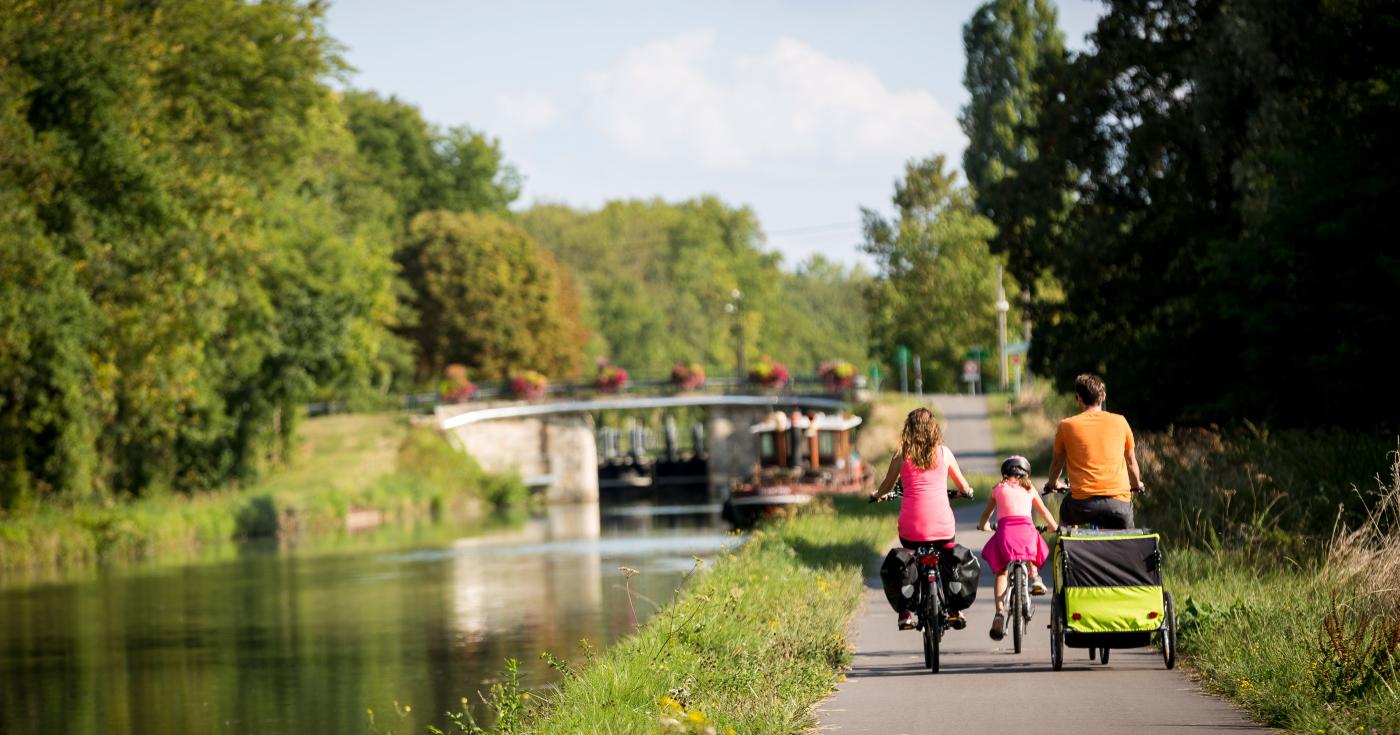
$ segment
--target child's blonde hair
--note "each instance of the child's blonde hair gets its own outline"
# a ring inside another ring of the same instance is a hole
[[[1025,490],[1030,491],[1034,489],[1034,486],[1029,477],[1022,475],[1018,475],[1014,476],[1004,476],[1002,480],[1014,480]]]
[[[934,465],[934,451],[941,442],[941,431],[931,411],[926,408],[916,408],[907,415],[901,436],[900,451],[903,457],[920,469],[927,470]]]

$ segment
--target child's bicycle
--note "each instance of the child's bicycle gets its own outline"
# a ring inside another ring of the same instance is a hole
[[[1062,526],[1052,552],[1055,587],[1051,601],[1051,668],[1058,672],[1064,664],[1064,648],[1087,648],[1091,662],[1097,656],[1100,664],[1108,664],[1111,649],[1145,647],[1155,642],[1160,648],[1166,669],[1174,669],[1177,641],[1177,628],[1172,595],[1162,587],[1160,569],[1162,558],[1159,535],[1147,529],[1103,530]]]
[[[949,616],[941,580],[940,554],[943,550],[931,545],[918,545],[913,550],[918,566],[918,582],[916,588],[914,607],[916,618],[915,629],[921,631],[925,664],[931,672],[938,673],[940,666],[940,646],[944,632],[950,628],[961,629],[966,626],[966,620],[960,616]],[[897,483],[893,491],[878,503],[893,497],[902,497],[902,485]],[[949,497],[957,497],[957,493],[950,489]]]
[[[1033,614],[1034,607],[1030,596],[1030,562],[1025,560],[1015,560],[1008,565],[1008,580],[1004,610],[1011,630],[1014,652],[1018,654],[1022,651],[1022,642]],[[1036,525],[1036,530],[1042,533],[1048,528],[1043,525]],[[994,531],[997,526],[997,521],[992,521],[989,526]]]

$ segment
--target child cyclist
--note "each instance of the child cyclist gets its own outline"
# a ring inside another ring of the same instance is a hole
[[[1028,460],[1020,456],[1011,456],[1002,463],[1001,472],[1004,480],[994,487],[978,523],[979,530],[989,530],[988,523],[994,509],[998,518],[998,528],[982,550],[982,556],[995,573],[995,599],[996,611],[990,633],[992,640],[1003,639],[1005,624],[1005,594],[1008,582],[1008,568],[1013,561],[1030,561],[1031,594],[1044,595],[1047,589],[1039,576],[1039,570],[1048,555],[1048,547],[1035,527],[1031,516],[1032,508],[1044,519],[1049,530],[1057,532],[1057,526],[1050,513],[1029,479],[1031,468]]]

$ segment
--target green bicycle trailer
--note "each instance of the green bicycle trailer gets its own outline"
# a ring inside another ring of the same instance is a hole
[[[1055,587],[1051,603],[1051,660],[1054,671],[1062,669],[1065,648],[1088,648],[1091,661],[1097,656],[1101,664],[1108,664],[1110,649],[1144,647],[1157,643],[1167,669],[1175,667],[1176,625],[1172,595],[1162,588],[1160,569],[1162,558],[1158,535],[1142,528],[1121,531],[1062,529],[1052,553]]]

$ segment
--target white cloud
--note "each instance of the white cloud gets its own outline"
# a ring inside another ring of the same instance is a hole
[[[925,90],[890,91],[870,66],[828,56],[800,41],[782,37],[760,54],[748,55],[719,48],[712,32],[693,32],[631,49],[609,68],[585,77],[584,88],[590,119],[624,154],[651,161],[694,161],[709,170],[743,171],[765,166],[804,168],[823,165],[868,163],[886,166],[916,155],[942,150],[955,157],[966,143],[955,118]]]
[[[530,133],[549,126],[557,117],[556,107],[550,97],[540,92],[525,92],[518,94],[500,94],[495,96],[494,103],[497,120],[503,129],[519,133]]]

